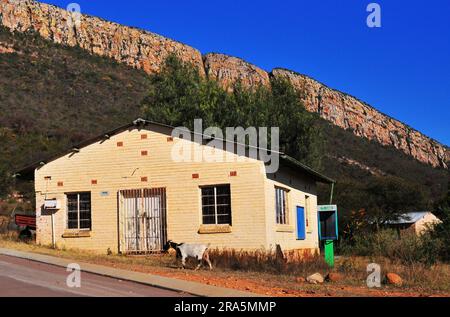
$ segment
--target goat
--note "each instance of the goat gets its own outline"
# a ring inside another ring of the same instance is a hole
[[[176,258],[179,259],[181,258],[182,268],[185,269],[186,261],[187,258],[190,257],[196,258],[199,262],[195,270],[197,270],[201,267],[203,260],[209,265],[209,269],[212,270],[212,265],[209,256],[208,251],[209,245],[199,244],[192,244],[182,243],[178,244],[170,240],[169,240],[164,247],[164,251],[168,251],[171,247],[176,250]]]

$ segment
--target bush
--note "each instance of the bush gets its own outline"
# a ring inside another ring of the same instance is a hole
[[[420,263],[428,265],[434,264],[439,258],[439,250],[441,247],[439,240],[431,239],[427,236],[421,236],[419,237],[414,234],[411,234],[396,240],[391,243],[386,244],[386,253],[388,257],[399,260],[403,264],[408,265],[412,265],[416,263]]]
[[[417,263],[428,265],[436,263],[439,259],[439,253],[442,248],[442,241],[433,237],[429,234],[425,234],[421,236],[417,236],[412,233],[403,234],[401,238],[395,230],[384,229],[377,232],[367,232],[364,234],[360,234],[354,237],[353,244],[343,242],[340,249],[343,254],[351,255],[368,256],[377,257],[382,256],[401,263],[405,265],[411,265]]]

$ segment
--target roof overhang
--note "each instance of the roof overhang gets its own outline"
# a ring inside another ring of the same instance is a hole
[[[109,139],[114,135],[124,131],[141,127],[143,128],[148,125],[155,125],[161,128],[173,130],[175,127],[139,118],[128,124],[119,127],[115,129],[86,140],[71,147],[70,149],[52,156],[44,160],[40,160],[26,166],[19,170],[14,174],[16,178],[24,180],[34,180],[34,173],[36,169],[47,164],[48,163],[71,153],[78,153],[82,148],[100,141]],[[280,153],[280,165],[289,167],[299,172],[307,174],[317,182],[332,184],[336,183],[336,181],[316,171],[295,159],[283,153]]]
[[[335,184],[336,182],[335,180],[324,175],[314,170],[306,165],[291,157],[283,153],[280,157],[280,163],[285,166],[287,166],[295,170],[305,173],[309,175],[317,182],[329,184]]]

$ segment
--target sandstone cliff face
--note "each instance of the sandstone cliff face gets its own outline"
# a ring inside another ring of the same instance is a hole
[[[304,92],[303,102],[308,111],[319,113],[321,117],[332,122],[336,125],[345,129],[350,129],[358,136],[377,141],[383,145],[391,145],[407,154],[412,156],[418,160],[436,167],[439,166],[447,168],[447,162],[450,161],[450,153],[449,149],[435,141],[425,136],[419,132],[392,118],[381,113],[375,109],[353,97],[332,89],[308,77],[288,70],[280,69],[274,69],[271,74],[276,78],[284,78],[288,80],[300,91]]]
[[[257,87],[261,85],[268,86],[270,85],[270,81],[269,74],[265,71],[241,59],[221,54],[210,53],[204,56],[204,63],[207,76],[211,79],[217,80],[225,89],[232,90],[232,85],[239,81],[244,87],[249,88]]]
[[[0,0],[0,24],[14,31],[24,32],[31,31],[37,32],[44,38],[63,45],[78,46],[94,54],[111,58],[119,62],[145,71],[150,74],[159,71],[166,57],[170,54],[174,54],[182,60],[198,67],[200,73],[218,81],[225,88],[231,90],[234,83],[240,81],[245,87],[252,88],[261,85],[270,86],[270,76],[287,79],[302,93],[305,106],[308,111],[319,113],[322,117],[345,129],[351,129],[355,135],[377,141],[384,145],[391,145],[418,160],[436,167],[446,167],[450,159],[450,149],[400,122],[381,113],[375,109],[353,97],[329,88],[322,84],[306,76],[285,69],[276,69],[269,73],[243,60],[221,54],[208,54],[203,57],[199,51],[191,47],[155,34],[110,22],[94,17],[82,15],[78,23],[74,23],[71,13],[56,7],[29,0]],[[11,47],[0,47],[0,53],[11,53]]]
[[[0,0],[0,23],[14,31],[24,32],[29,31],[37,32],[44,38],[60,44],[71,46],[78,46],[92,53],[111,58],[117,61],[150,73],[159,71],[165,58],[172,53],[178,56],[181,60],[191,63],[199,68],[203,73],[203,63],[201,53],[197,50],[188,46],[152,33],[106,21],[98,18],[82,15],[78,23],[73,19],[73,15],[67,11],[56,7],[29,0]]]

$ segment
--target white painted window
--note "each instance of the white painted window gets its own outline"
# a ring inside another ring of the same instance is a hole
[[[84,192],[82,193],[74,193],[66,194],[67,198],[67,229],[90,230],[91,228],[91,192]]]
[[[288,208],[287,197],[288,191],[285,189],[279,187],[275,187],[275,201],[276,219],[276,223],[279,224],[288,224]]]
[[[203,224],[227,224],[231,225],[231,199],[230,184],[226,185],[205,186],[201,188],[202,204],[202,220]]]

